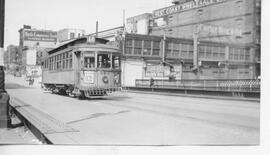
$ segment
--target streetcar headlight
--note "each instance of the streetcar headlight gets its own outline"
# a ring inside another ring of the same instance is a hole
[[[104,83],[108,83],[109,81],[108,77],[106,76],[105,75],[102,79]]]
[[[119,74],[115,74],[114,76],[114,80],[115,84],[118,84],[119,82]]]

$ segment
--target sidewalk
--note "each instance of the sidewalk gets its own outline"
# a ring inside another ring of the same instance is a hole
[[[23,126],[19,127],[6,129],[0,129],[0,143],[1,145],[6,144],[14,144],[18,145],[23,144],[41,144],[41,142],[35,137],[34,136],[31,132],[31,131],[27,129]],[[12,122],[18,122],[20,121],[16,118],[12,118]]]

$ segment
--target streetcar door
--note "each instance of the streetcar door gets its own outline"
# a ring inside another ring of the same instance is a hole
[[[81,74],[80,76],[81,66],[81,56],[82,58],[81,53],[83,52],[79,51],[75,51],[74,54],[75,52],[75,59],[74,64],[75,76],[74,81],[75,79],[75,85],[78,86],[80,85],[80,80],[81,76],[80,78]]]

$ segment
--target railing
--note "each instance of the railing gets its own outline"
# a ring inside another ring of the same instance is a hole
[[[206,90],[227,91],[241,91],[256,92],[260,92],[260,80],[258,79],[234,79],[226,80],[228,79],[208,80],[154,80],[152,86],[150,86],[150,79],[137,79],[135,83],[136,83],[136,87],[142,87],[163,88],[170,89],[168,88],[177,89],[181,89]]]

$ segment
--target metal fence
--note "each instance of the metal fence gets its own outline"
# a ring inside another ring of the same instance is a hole
[[[137,79],[135,83],[136,83],[136,87],[146,87],[151,88],[149,87],[156,88],[164,88],[169,89],[167,88],[177,89],[181,89],[206,90],[227,91],[241,91],[256,92],[260,92],[260,80],[258,79],[234,79],[226,80],[228,79],[210,80],[157,80],[155,79],[152,86],[150,86],[150,79]]]

